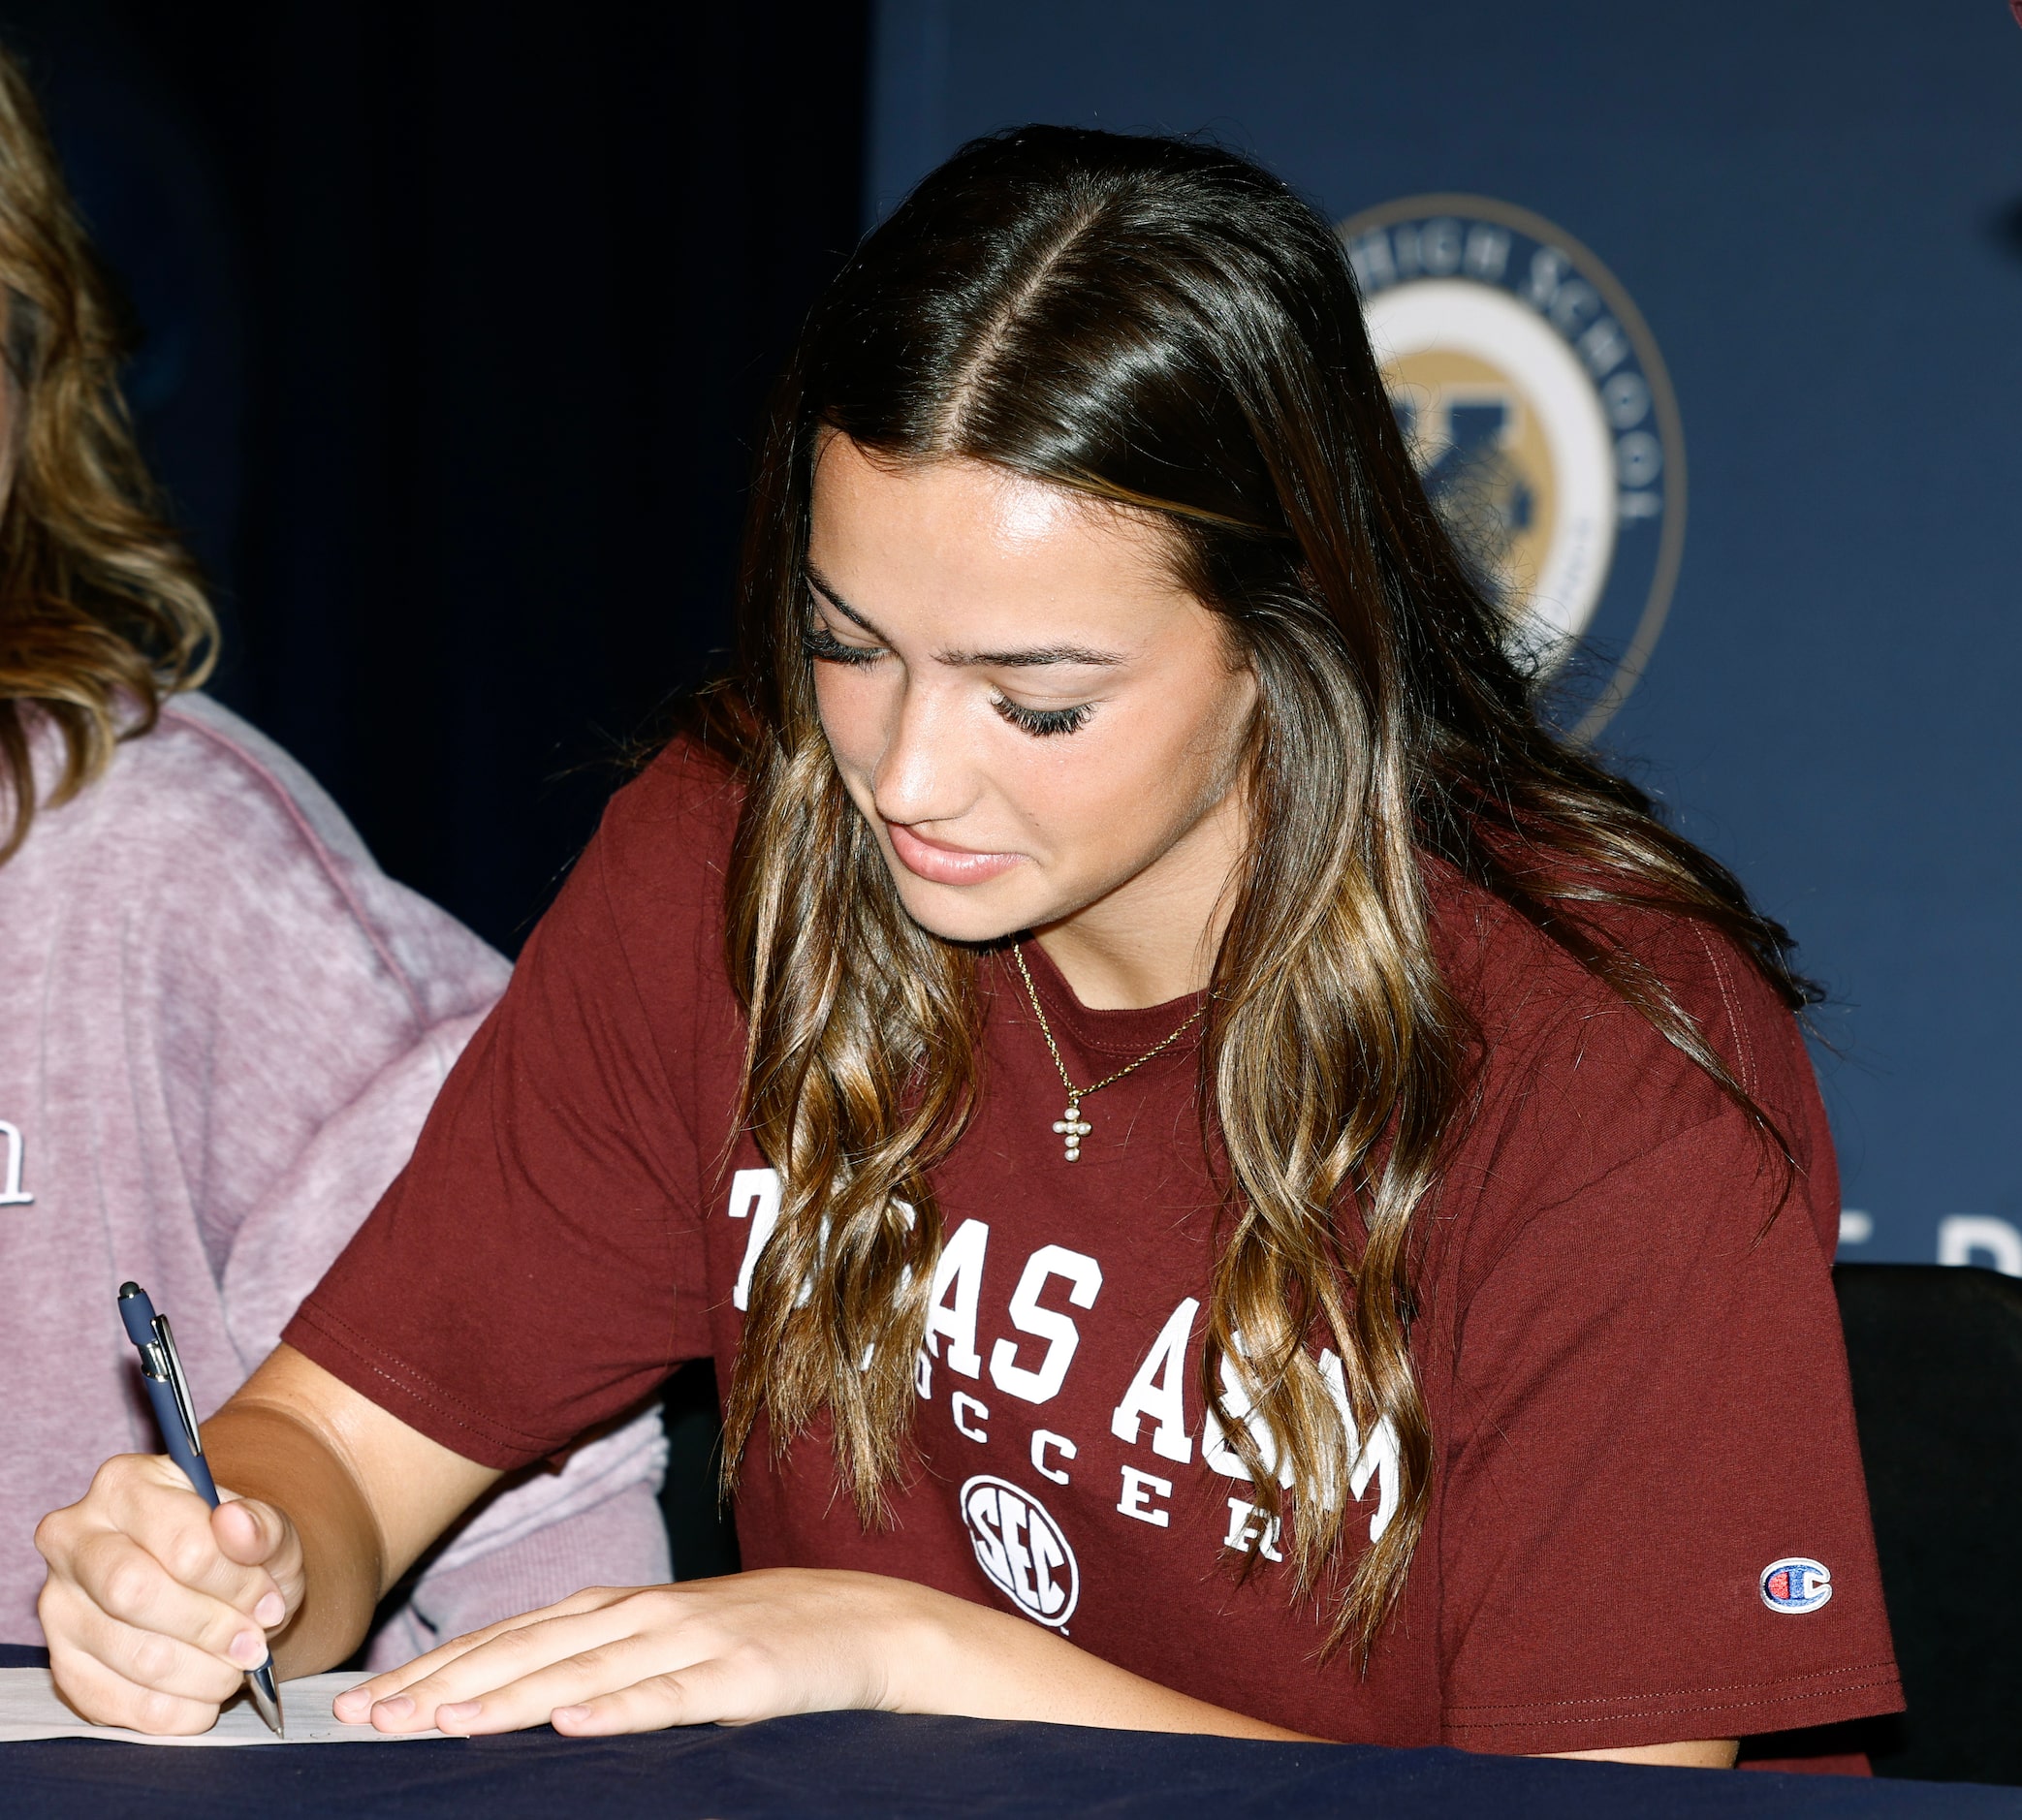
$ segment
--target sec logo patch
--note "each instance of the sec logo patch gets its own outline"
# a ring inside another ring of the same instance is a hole
[[[958,1493],[959,1506],[981,1570],[1028,1617],[1053,1628],[1064,1628],[1079,1600],[1078,1565],[1062,1532],[1036,1497],[1010,1483],[987,1474],[967,1479]]]
[[[1668,610],[1683,549],[1686,459],[1677,406],[1655,341],[1624,289],[1590,251],[1539,215],[1489,199],[1459,194],[1406,198],[1353,216],[1338,227],[1364,295],[1368,329],[1401,428],[1434,502],[1509,615],[1514,637],[1558,682],[1559,708],[1575,739],[1595,736],[1626,698],[1649,659]],[[1592,677],[1564,672],[1582,640],[1602,661]]]
[[[1759,1580],[1761,1597],[1770,1610],[1783,1613],[1800,1614],[1817,1610],[1832,1598],[1831,1575],[1821,1562],[1806,1557],[1788,1557],[1772,1563],[1762,1570]]]

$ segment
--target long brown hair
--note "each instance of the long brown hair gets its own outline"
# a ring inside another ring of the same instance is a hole
[[[972,458],[1106,499],[1167,526],[1181,579],[1216,614],[1260,685],[1249,764],[1254,837],[1213,972],[1202,1056],[1203,1109],[1228,1158],[1226,1223],[1211,1288],[1200,1391],[1291,1543],[1296,1590],[1316,1591],[1343,1551],[1350,1444],[1313,1346],[1338,1352],[1358,1433],[1395,1432],[1399,1512],[1342,1580],[1331,1635],[1369,1646],[1399,1592],[1424,1521],[1433,1446],[1409,1350],[1414,1224],[1469,1099],[1472,1031],[1436,963],[1428,927],[1425,857],[1436,854],[1564,945],[1769,1129],[1665,984],[1610,933],[1613,906],[1653,906],[1701,920],[1741,945],[1792,1006],[1805,999],[1781,928],[1757,915],[1726,871],[1657,822],[1645,797],[1549,732],[1500,615],[1450,541],[1413,472],[1370,352],[1350,270],[1326,222],[1255,163],[1198,142],[1035,126],[969,144],[865,241],[813,314],[780,390],[757,482],[744,569],[743,680],[722,714],[749,787],[729,879],[729,964],[749,1017],[743,1115],[783,1182],[779,1224],[756,1270],[725,1426],[729,1479],[763,1414],[776,1450],[828,1411],[839,1468],[868,1522],[906,1468],[914,1366],[943,1229],[932,1180],[975,1101],[981,956],[912,924],[831,760],[813,704],[805,572],[815,447],[832,430],[893,463]],[[1250,1422],[1292,1471],[1284,1498]],[[1235,1420],[1225,1381],[1257,1412]]]
[[[47,800],[64,801],[104,770],[118,739],[151,729],[165,694],[201,684],[211,665],[217,625],[193,562],[167,521],[138,449],[116,380],[124,347],[118,311],[79,223],[32,91],[16,61],[0,49],[0,303],[4,303],[6,385],[0,395],[0,863],[26,839],[38,805],[31,738],[34,717],[46,717],[61,733],[65,759]]]

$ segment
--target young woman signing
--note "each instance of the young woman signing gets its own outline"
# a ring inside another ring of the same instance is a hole
[[[813,315],[782,387],[753,502],[740,675],[622,795],[442,1094],[409,1168],[206,1439],[237,1502],[211,1518],[163,1460],[111,1460],[84,1501],[45,1521],[45,1623],[65,1692],[96,1718],[200,1730],[271,1634],[290,1673],[342,1659],[382,1590],[497,1474],[550,1456],[694,1356],[716,1358],[747,1573],[703,1585],[594,1591],[453,1643],[346,1697],[341,1716],[394,1730],[608,1732],[851,1705],[1153,1728],[1726,1763],[1739,1738],[1898,1706],[1828,1272],[1838,1193],[1781,930],[1627,786],[1549,732],[1499,611],[1449,541],[1412,472],[1364,337],[1350,273],[1324,221],[1247,160],[1175,141],[1031,129],[965,148],[869,237]],[[1803,1612],[1771,1601],[1765,1570],[1801,1556],[1832,1593]]]

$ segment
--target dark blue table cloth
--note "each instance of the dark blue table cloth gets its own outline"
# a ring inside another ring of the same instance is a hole
[[[2022,1816],[2022,1791],[1841,1777],[1663,1770],[1496,1758],[1448,1750],[1291,1745],[957,1719],[849,1712],[808,1715],[735,1729],[708,1727],[599,1742],[564,1740],[549,1731],[375,1747],[155,1749],[111,1742],[56,1740],[0,1745],[0,1810],[59,1820],[277,1820],[281,1816],[639,1816],[641,1820],[778,1820],[812,1814],[881,1820],[913,1816],[1215,1816],[1215,1820],[1340,1814],[1394,1820],[1613,1816],[1719,1820],[1728,1817]],[[41,1652],[0,1646],[0,1665],[40,1662]]]

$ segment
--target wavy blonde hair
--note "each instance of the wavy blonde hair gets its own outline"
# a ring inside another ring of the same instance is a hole
[[[907,1470],[914,1369],[944,1229],[932,1178],[975,1107],[986,952],[934,938],[906,916],[873,836],[837,777],[813,701],[806,563],[815,449],[833,431],[891,463],[977,460],[1154,516],[1184,585],[1214,613],[1259,684],[1248,777],[1253,834],[1212,976],[1200,1067],[1202,1120],[1226,1159],[1225,1197],[1197,1388],[1288,1541],[1293,1597],[1322,1596],[1331,1644],[1370,1645],[1396,1603],[1425,1521],[1435,1448],[1411,1351],[1420,1220],[1469,1104],[1479,1040],[1437,961],[1423,879],[1434,855],[1563,946],[1714,1080],[1779,1147],[1782,1142],[1660,979],[1614,935],[1625,908],[1694,918],[1730,937],[1793,1006],[1806,998],[1781,928],[1754,913],[1732,876],[1656,820],[1646,798],[1546,727],[1500,615],[1448,538],[1413,472],[1368,345],[1351,273],[1325,221],[1250,161],[1194,142],[1038,127],[972,144],[933,173],[865,244],[814,313],[781,389],[754,494],[743,579],[743,677],[712,698],[701,729],[730,754],[748,790],[728,877],[728,968],[749,1017],[742,1118],[783,1181],[779,1225],[758,1261],[725,1418],[727,1485],[763,1420],[776,1451],[827,1415],[841,1479],[868,1523]],[[1399,1507],[1377,1540],[1351,1549],[1353,1452],[1320,1345],[1335,1350],[1357,1434],[1395,1433]]]
[[[117,377],[126,347],[113,297],[78,216],[31,87],[16,59],[0,48],[0,307],[4,307],[5,389],[0,404],[0,787],[6,795],[0,863],[19,851],[39,808],[31,738],[37,717],[55,725],[64,744],[64,765],[46,801],[60,804],[103,772],[118,740],[150,731],[166,695],[202,684],[214,662],[217,623],[193,560],[169,523],[157,488],[139,452]]]

